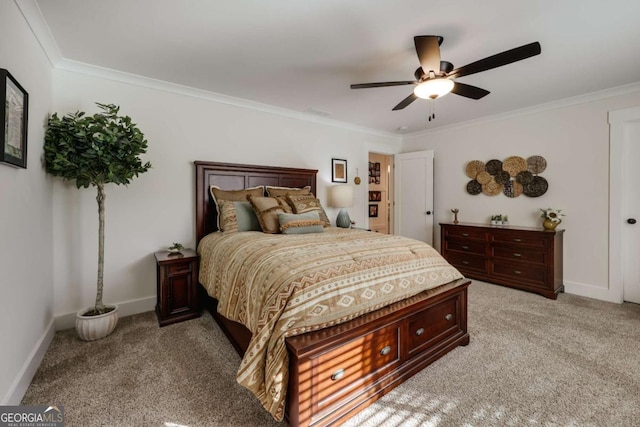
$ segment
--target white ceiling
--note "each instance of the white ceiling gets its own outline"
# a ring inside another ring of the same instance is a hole
[[[388,132],[409,133],[493,115],[640,81],[640,1],[636,0],[453,0],[226,0],[36,0],[62,58],[170,82],[299,112],[312,109],[331,113],[330,119]],[[390,109],[412,92],[412,86],[351,90],[352,83],[413,79],[413,72],[419,65],[413,44],[414,35],[443,35],[442,58],[458,67],[496,53],[538,40],[542,47],[541,55],[496,69],[458,79],[491,91],[491,95],[477,101],[451,94],[435,101],[436,121],[427,122],[427,101],[418,100],[400,112]]]

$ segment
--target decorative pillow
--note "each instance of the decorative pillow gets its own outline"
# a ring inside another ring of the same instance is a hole
[[[248,200],[257,216],[263,232],[273,234],[279,232],[280,225],[278,219],[278,213],[285,213],[284,211],[276,199],[271,197],[259,197],[248,195]]]
[[[329,227],[331,224],[329,219],[320,202],[314,195],[310,194],[311,195],[286,195],[287,199],[291,205],[294,213],[303,213],[313,211],[317,211],[319,216],[325,227]]]
[[[249,202],[236,202],[224,200],[221,200],[219,206],[220,230],[226,232],[249,231],[262,231],[257,217]]]
[[[289,194],[302,195],[306,195],[311,194],[311,186],[306,186],[302,188],[282,187],[266,186],[266,191],[268,196],[270,197],[285,196]]]
[[[285,213],[289,213],[292,214],[293,212],[292,206],[289,203],[286,196],[271,196],[276,199],[284,211]]]
[[[285,234],[297,234],[318,233],[323,232],[323,223],[320,219],[319,215],[317,211],[313,211],[299,214],[278,213],[278,218],[280,226],[280,231]]]
[[[221,211],[220,202],[224,200],[229,201],[247,201],[247,195],[264,196],[264,186],[258,186],[245,189],[235,190],[223,190],[213,184],[210,188],[210,192],[216,206],[218,214],[217,221],[218,229],[222,230],[221,221]]]

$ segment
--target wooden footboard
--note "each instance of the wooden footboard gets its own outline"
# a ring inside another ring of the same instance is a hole
[[[470,281],[461,279],[339,325],[294,337],[286,338],[290,357],[290,366],[287,410],[286,414],[291,426],[326,426],[345,421],[421,370],[459,345],[466,345],[470,342],[467,330],[467,289]],[[247,328],[216,314],[215,303],[210,308],[214,317],[240,354],[244,353],[251,335]]]

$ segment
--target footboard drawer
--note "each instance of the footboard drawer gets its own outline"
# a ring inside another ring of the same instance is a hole
[[[410,317],[407,322],[408,344],[407,349],[409,358],[422,352],[426,349],[434,346],[437,342],[442,340],[461,331],[461,324],[462,318],[460,310],[462,309],[461,303],[459,295],[455,295]]]
[[[336,402],[343,404],[346,396],[360,392],[370,384],[388,372],[400,363],[400,323],[392,325],[356,338],[344,344],[330,350],[316,358],[312,362],[312,404],[314,408],[314,413],[321,417],[326,410],[331,410]]]

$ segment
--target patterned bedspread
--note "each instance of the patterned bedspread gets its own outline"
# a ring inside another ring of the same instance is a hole
[[[283,419],[288,378],[288,357],[285,341],[286,337],[338,324],[462,277],[460,273],[450,265],[430,246],[422,242],[402,237],[357,230],[326,228],[324,233],[295,235],[269,234],[257,232],[213,233],[203,238],[198,248],[201,258],[199,278],[211,296],[219,300],[218,311],[222,316],[245,325],[252,333],[252,339],[241,363],[237,377],[238,382],[255,394],[267,410],[278,420]]]

